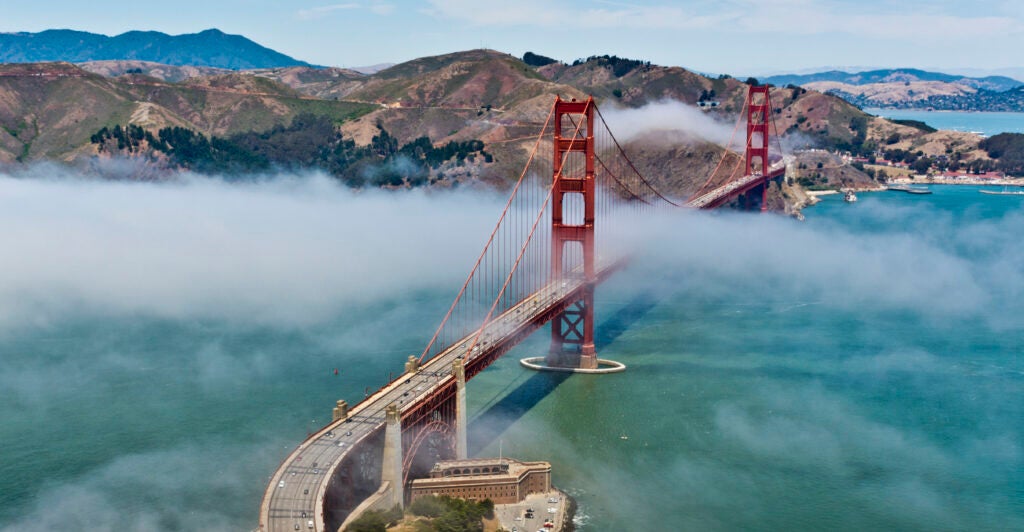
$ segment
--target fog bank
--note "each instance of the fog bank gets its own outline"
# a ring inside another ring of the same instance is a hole
[[[465,276],[500,211],[500,198],[440,192],[354,192],[321,175],[288,175],[258,182],[234,183],[187,175],[168,183],[87,180],[71,175],[53,175],[53,167],[40,167],[34,175],[0,176],[0,243],[7,259],[0,275],[0,327],[46,323],[69,314],[125,315],[138,314],[172,318],[221,318],[270,323],[302,324],[320,321],[348,305],[439,284],[455,288]]]

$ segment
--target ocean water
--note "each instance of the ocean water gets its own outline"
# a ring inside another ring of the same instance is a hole
[[[555,483],[578,498],[582,530],[892,529],[1024,530],[1024,296],[1021,199],[979,195],[974,187],[936,187],[930,196],[867,192],[852,206],[832,196],[807,211],[805,223],[768,215],[665,213],[636,230],[641,247],[630,267],[598,289],[597,330],[599,355],[628,364],[626,373],[601,376],[536,374],[519,367],[518,358],[542,354],[548,341],[541,331],[469,383],[473,452],[552,461]],[[186,222],[167,223],[158,245],[126,238],[126,227],[147,226],[154,199],[138,198],[155,185],[82,191],[68,183],[78,203],[118,204],[117,213],[75,239],[80,248],[51,253],[16,227],[15,205],[52,200],[55,191],[28,188],[0,195],[0,241],[16,252],[0,282],[0,530],[251,530],[268,476],[307,432],[327,422],[334,399],[356,400],[378,386],[427,340],[459,282],[448,264],[419,260],[410,274],[397,254],[375,264],[374,271],[336,269],[347,260],[377,261],[355,244],[349,244],[342,213],[374,200],[316,189],[316,195],[275,188],[262,197],[271,206],[299,205],[279,216],[270,208],[233,226],[254,200],[239,201],[230,185],[193,194],[247,207],[226,212],[174,203],[160,214],[194,220],[230,256],[234,240],[293,245],[279,262],[256,259],[276,248],[261,247],[241,265],[260,274],[249,280],[208,250],[199,273],[167,259],[155,250],[194,251],[194,235],[176,242],[170,235],[189,229]],[[396,212],[450,216],[451,204],[402,198],[373,205]],[[78,265],[88,275],[36,277],[43,267],[17,268],[34,253],[55,262],[54,272]],[[439,229],[424,215],[424,230],[381,228],[391,243],[424,240]],[[96,246],[117,260],[98,263],[118,274],[92,291],[85,285],[103,271],[85,261]],[[391,263],[407,279],[398,290],[372,276]],[[100,213],[80,205],[54,235]],[[455,264],[487,235],[460,238]],[[346,248],[339,256],[318,256],[318,245]],[[104,295],[125,283],[134,288],[110,300]],[[147,291],[156,282],[173,284],[173,291]],[[319,261],[333,266],[292,274]],[[483,200],[478,222],[483,223],[491,203]],[[330,230],[309,238],[318,222]]]
[[[980,133],[986,136],[993,136],[1000,133],[1024,133],[1024,113],[1012,112],[963,112],[865,108],[865,112],[886,118],[921,121],[937,129]]]

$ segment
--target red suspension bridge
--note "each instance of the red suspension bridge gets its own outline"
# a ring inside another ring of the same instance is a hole
[[[440,325],[420,355],[409,357],[403,374],[351,408],[345,401],[338,401],[333,421],[305,440],[280,464],[265,492],[260,510],[259,531],[338,530],[347,520],[370,508],[385,509],[405,502],[404,491],[412,479],[424,476],[438,459],[466,458],[465,383],[539,328],[551,322],[551,346],[545,360],[548,367],[594,370],[600,365],[594,345],[594,288],[624,263],[615,253],[619,239],[614,229],[661,206],[713,209],[738,198],[745,207],[766,209],[768,183],[783,176],[785,163],[769,160],[769,129],[773,116],[768,87],[751,87],[732,136],[745,118],[747,135],[744,157],[727,169],[729,146],[703,186],[686,201],[676,201],[660,193],[629,158],[593,101],[556,100],[492,233]]]

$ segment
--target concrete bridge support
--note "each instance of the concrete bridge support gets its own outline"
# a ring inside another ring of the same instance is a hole
[[[456,379],[456,405],[455,435],[456,439],[455,443],[456,459],[463,460],[468,458],[467,412],[466,399],[466,387],[465,368],[463,359],[456,359],[453,363],[453,374]]]
[[[349,408],[348,403],[344,400],[338,400],[335,407],[332,412],[332,422],[347,418],[349,414]]]
[[[386,410],[386,420],[381,478],[382,485],[390,484],[390,489],[391,500],[387,507],[404,506],[403,458],[401,422],[401,416],[397,404],[390,404]]]

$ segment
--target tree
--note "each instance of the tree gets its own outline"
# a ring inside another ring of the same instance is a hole
[[[558,61],[552,58],[533,53],[528,51],[524,55],[522,59],[525,64],[532,66],[539,67],[558,62]]]
[[[913,163],[912,167],[915,172],[919,174],[924,174],[932,167],[932,162],[929,158],[925,157],[921,157]]]

